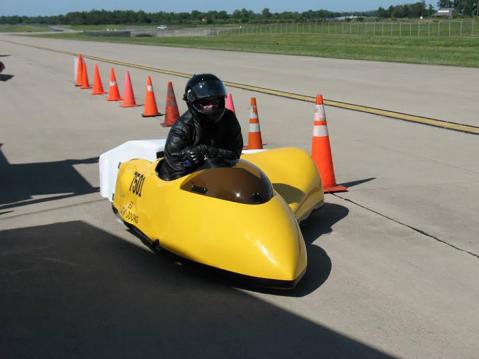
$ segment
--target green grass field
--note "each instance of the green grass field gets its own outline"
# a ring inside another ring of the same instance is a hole
[[[95,37],[82,34],[62,34],[58,34],[44,36],[89,41],[98,41],[149,45],[187,47],[228,50],[282,54],[315,56],[333,58],[398,62],[426,64],[448,65],[468,67],[479,67],[479,37],[416,37],[372,36],[341,34],[289,33],[274,33],[232,34],[204,37],[148,37],[132,38],[110,37]]]

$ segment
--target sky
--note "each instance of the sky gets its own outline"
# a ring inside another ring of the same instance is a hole
[[[332,11],[361,11],[374,10],[381,6],[386,7],[407,3],[414,3],[420,0],[405,0],[401,1],[389,0],[369,0],[365,1],[349,0],[278,0],[274,1],[260,0],[174,0],[170,1],[152,0],[35,0],[0,0],[0,16],[23,15],[30,16],[45,15],[57,15],[75,11],[88,11],[94,9],[117,10],[142,10],[149,12],[165,11],[170,12],[190,12],[194,10],[204,11],[213,10],[225,10],[229,12],[244,8],[258,12],[265,8],[269,8],[271,12],[293,11],[304,12],[302,11],[324,9]],[[436,1],[426,1],[426,3],[436,5]]]

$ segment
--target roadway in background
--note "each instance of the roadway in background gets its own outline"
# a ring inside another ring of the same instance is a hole
[[[20,37],[9,37],[14,41],[56,48],[60,50],[79,52],[100,57],[112,58],[122,61],[188,73],[207,71],[211,70],[211,62],[213,57],[215,71],[227,81],[243,83],[297,93],[315,95],[319,90],[326,98],[357,104],[473,125],[479,125],[475,103],[479,89],[479,69],[431,65],[421,65],[366,61],[341,60],[301,56],[275,55],[251,53],[237,53],[226,51],[209,51],[168,47],[137,46],[102,43],[95,45],[88,42]]]
[[[108,203],[98,197],[98,155],[128,139],[165,138],[168,132],[157,119],[142,119],[141,108],[126,109],[73,87],[73,57],[0,42],[0,54],[12,79],[0,82],[1,129],[0,146],[0,280],[3,294],[0,300],[0,345],[9,356],[19,357],[152,355],[162,352],[165,356],[254,357],[301,357],[334,356],[450,358],[473,358],[479,349],[475,333],[479,332],[479,270],[478,137],[339,109],[326,108],[338,183],[350,183],[350,193],[325,196],[328,203],[302,226],[310,259],[308,273],[295,291],[281,295],[234,288],[211,277],[175,265],[169,258],[151,254],[115,220]],[[478,125],[474,100],[477,96],[478,70],[473,69],[295,57],[158,47],[22,38],[24,42],[189,73],[214,72],[223,79],[312,95],[319,91],[334,99]],[[263,139],[272,147],[295,145],[309,150],[312,127],[313,105],[235,89],[234,97],[237,113],[246,136],[249,96],[257,96]],[[186,79],[152,73],[159,106],[164,109],[167,80],[173,80],[181,112],[186,108],[180,99]],[[146,71],[130,69],[138,103],[143,102]],[[99,63],[105,87],[109,65]],[[126,68],[116,67],[120,86]]]

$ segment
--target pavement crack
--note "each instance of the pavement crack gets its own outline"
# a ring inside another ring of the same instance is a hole
[[[427,232],[413,226],[400,221],[368,207],[352,200],[341,196],[337,194],[331,194],[334,196],[345,201],[353,204],[361,208],[378,215],[395,223],[401,225],[410,229],[420,234],[430,238],[438,242],[448,246],[454,249],[472,256],[479,260],[479,254],[473,252],[466,249],[461,248]]]

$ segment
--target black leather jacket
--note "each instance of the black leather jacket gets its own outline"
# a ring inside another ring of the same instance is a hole
[[[190,146],[206,145],[209,158],[239,159],[243,146],[243,142],[241,128],[234,113],[226,109],[224,115],[218,123],[212,125],[208,125],[200,122],[189,110],[182,115],[171,128],[166,143],[164,153],[164,160],[159,163],[158,172],[161,178],[165,180],[172,180],[183,176],[195,170],[196,169],[185,163],[184,150]]]

